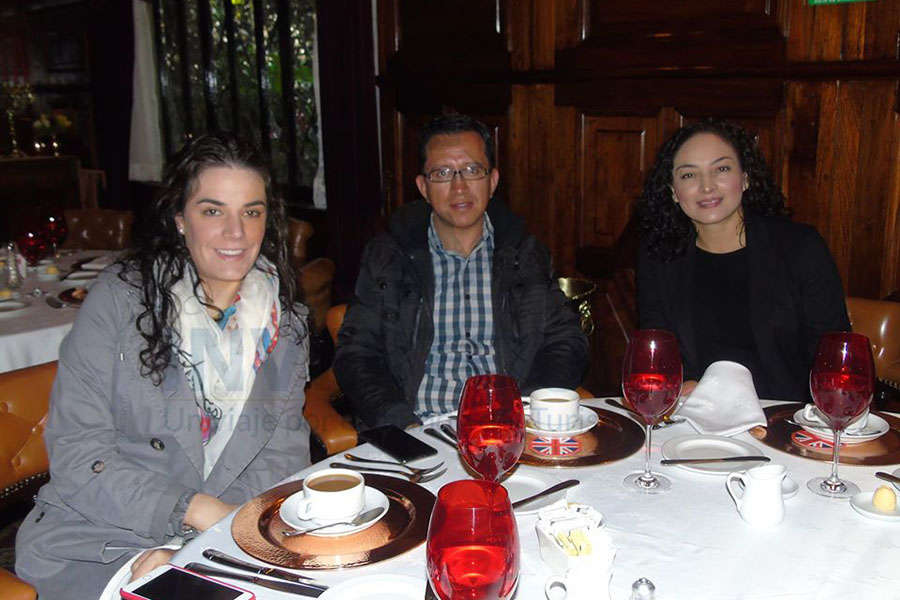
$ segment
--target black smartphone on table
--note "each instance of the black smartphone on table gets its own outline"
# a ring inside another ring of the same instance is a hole
[[[360,432],[359,437],[364,441],[370,443],[400,462],[405,463],[437,454],[437,450],[433,447],[394,425],[387,425]]]

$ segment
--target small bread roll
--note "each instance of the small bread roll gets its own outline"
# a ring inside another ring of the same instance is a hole
[[[891,513],[895,511],[897,502],[896,495],[894,491],[888,486],[882,485],[874,493],[872,502],[874,507],[878,510],[885,513]]]

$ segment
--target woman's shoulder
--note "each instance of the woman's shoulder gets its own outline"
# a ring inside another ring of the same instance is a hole
[[[811,225],[794,221],[787,217],[783,216],[755,216],[751,222],[752,227],[754,223],[762,227],[771,235],[784,240],[808,241],[822,238],[815,227]]]

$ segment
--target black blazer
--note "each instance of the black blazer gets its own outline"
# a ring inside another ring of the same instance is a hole
[[[827,331],[849,331],[850,327],[841,280],[826,243],[814,228],[779,217],[761,217],[747,213],[745,219],[750,278],[749,291],[750,314],[734,317],[750,320],[763,373],[753,373],[755,382],[766,381],[766,387],[776,399],[809,401],[808,376],[820,335]],[[675,332],[681,349],[685,379],[699,379],[705,366],[698,363],[697,342],[691,305],[693,273],[697,252],[694,244],[690,244],[684,255],[665,263],[650,257],[643,243],[639,255],[638,274],[638,301],[640,328],[660,328]]]

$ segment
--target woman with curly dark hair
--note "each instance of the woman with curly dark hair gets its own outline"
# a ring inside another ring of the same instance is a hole
[[[680,129],[662,147],[648,176],[638,207],[642,233],[638,270],[638,298],[641,328],[671,329],[679,338],[684,366],[684,395],[688,395],[708,365],[719,360],[732,360],[750,368],[759,397],[806,401],[809,397],[808,376],[818,338],[825,331],[850,329],[840,277],[824,240],[812,227],[789,221],[784,198],[775,183],[753,137],[737,125],[721,120],[708,119]]]
[[[140,224],[137,249],[98,277],[63,344],[44,437],[50,453],[51,481],[40,490],[33,510],[23,523],[17,538],[17,573],[47,598],[97,598],[109,578],[130,562],[134,577],[168,561],[173,549],[157,549],[206,529],[243,503],[309,463],[309,428],[302,414],[308,359],[306,308],[295,304],[296,288],[285,244],[286,221],[283,202],[272,193],[268,170],[253,149],[227,133],[200,137],[186,145],[166,170],[165,190],[153,204],[148,221]]]

